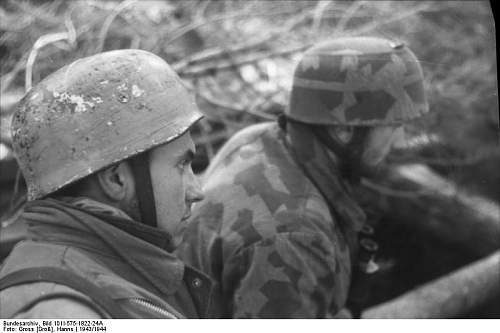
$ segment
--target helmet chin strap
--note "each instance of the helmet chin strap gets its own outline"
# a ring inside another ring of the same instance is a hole
[[[340,163],[339,167],[342,176],[354,184],[358,184],[361,180],[361,176],[368,172],[370,168],[363,163],[362,158],[366,141],[371,127],[361,126],[356,128],[350,141],[346,144],[342,144],[333,138],[328,130],[328,127],[323,125],[315,125],[309,124],[313,132],[321,143],[338,157]],[[277,120],[280,128],[286,132],[287,122],[292,122],[296,121],[283,114],[280,114]]]
[[[332,152],[337,155],[340,161],[340,171],[342,175],[352,183],[356,184],[359,183],[364,169],[362,158],[366,141],[370,128],[363,126],[355,129],[351,140],[346,144],[342,144],[333,138],[329,132],[327,126],[314,126],[313,132],[324,146]]]
[[[142,223],[152,227],[157,227],[156,207],[150,172],[149,154],[148,150],[131,158],[130,163],[135,181],[136,193],[139,206],[139,210]]]

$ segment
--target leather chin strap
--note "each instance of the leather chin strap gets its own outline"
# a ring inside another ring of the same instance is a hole
[[[360,182],[361,176],[367,168],[363,165],[362,158],[363,151],[370,128],[367,126],[361,126],[355,129],[352,138],[348,144],[342,144],[333,139],[328,131],[328,127],[323,125],[318,125],[308,124],[320,142],[338,157],[340,162],[340,169],[341,175],[347,179],[352,183],[356,184]],[[296,121],[287,117],[282,113],[278,118],[278,125],[286,132],[286,123]]]
[[[370,128],[364,126],[355,129],[352,138],[348,144],[343,145],[332,138],[328,131],[327,127],[319,125],[321,126],[314,126],[313,132],[322,143],[322,144],[339,157],[340,161],[340,171],[342,175],[352,183],[358,184],[364,169],[362,158],[365,144]]]
[[[142,223],[152,227],[157,227],[157,221],[155,199],[151,179],[149,157],[149,152],[147,151],[130,158],[130,164],[132,168],[132,172],[134,176],[136,188],[136,193],[139,206],[140,220]]]

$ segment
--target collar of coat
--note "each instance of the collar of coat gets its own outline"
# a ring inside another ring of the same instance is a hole
[[[153,286],[162,293],[168,295],[174,294],[182,284],[184,265],[182,261],[169,252],[171,245],[171,236],[167,233],[132,220],[124,212],[104,204],[96,202],[87,198],[62,198],[58,200],[49,198],[28,202],[25,206],[20,218],[24,219],[28,226],[28,238],[37,241],[43,241],[67,245],[99,252],[103,255],[113,256],[128,264]]]
[[[287,125],[290,140],[289,149],[297,162],[301,167],[306,175],[318,189],[328,203],[332,212],[340,217],[339,222],[344,231],[359,232],[366,220],[366,216],[362,209],[353,197],[350,186],[347,181],[342,178],[337,164],[329,153],[327,148],[321,143],[310,126],[298,122],[294,122]],[[283,142],[288,142],[283,137]]]

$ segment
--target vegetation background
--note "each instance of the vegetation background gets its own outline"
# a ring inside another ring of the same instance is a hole
[[[55,70],[77,59],[103,51],[124,48],[139,48],[158,54],[173,66],[196,97],[199,106],[207,117],[196,126],[194,137],[198,147],[198,154],[194,165],[195,171],[202,172],[218,148],[237,130],[254,123],[273,120],[286,108],[294,66],[300,58],[301,52],[316,42],[342,36],[366,35],[383,37],[408,44],[422,62],[431,113],[410,128],[408,148],[390,157],[393,163],[417,161],[424,163],[466,189],[500,203],[500,163],[498,97],[494,19],[489,1],[320,1],[174,0],[156,1],[136,0],[114,1],[97,0],[47,1],[8,0],[0,2],[0,221],[6,224],[10,215],[24,200],[24,184],[11,151],[10,119],[16,105],[27,89]]]
[[[26,89],[53,71],[79,58],[103,51],[122,48],[140,48],[156,53],[172,64],[197,98],[199,106],[207,116],[196,129],[195,138],[200,152],[195,165],[196,171],[202,171],[221,144],[236,131],[252,123],[271,120],[286,107],[294,66],[303,50],[315,42],[346,35],[362,35],[379,36],[407,43],[421,60],[424,70],[431,112],[420,124],[415,124],[411,142],[416,149],[403,157],[424,161],[467,185],[499,201],[500,190],[492,186],[491,177],[500,180],[491,160],[498,161],[498,99],[494,20],[489,1],[239,1],[232,0],[108,1],[101,0],[45,1],[8,0],[0,4],[1,119],[0,156],[0,212],[5,212],[12,197],[16,168],[10,149],[10,117],[18,100],[22,97]],[[478,178],[477,167],[486,168]],[[22,193],[22,184],[15,194]]]

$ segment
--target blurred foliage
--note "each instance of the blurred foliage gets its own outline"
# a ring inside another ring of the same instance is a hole
[[[199,106],[207,116],[193,132],[200,151],[195,168],[200,172],[223,142],[236,131],[252,123],[274,119],[286,106],[294,67],[302,51],[314,43],[339,36],[364,35],[384,37],[407,43],[422,61],[432,113],[411,127],[417,153],[403,154],[394,158],[426,161],[448,173],[458,166],[473,166],[498,153],[498,106],[494,22],[489,2],[482,1],[227,1],[192,0],[148,1],[128,0],[124,1],[84,0],[27,1],[9,0],[0,4],[1,119],[0,168],[10,159],[8,125],[13,108],[26,89],[50,73],[76,59],[103,51],[122,48],[141,48],[160,55],[174,67],[195,95]],[[4,171],[3,181],[12,180],[11,173]],[[467,176],[461,175],[467,185]]]

